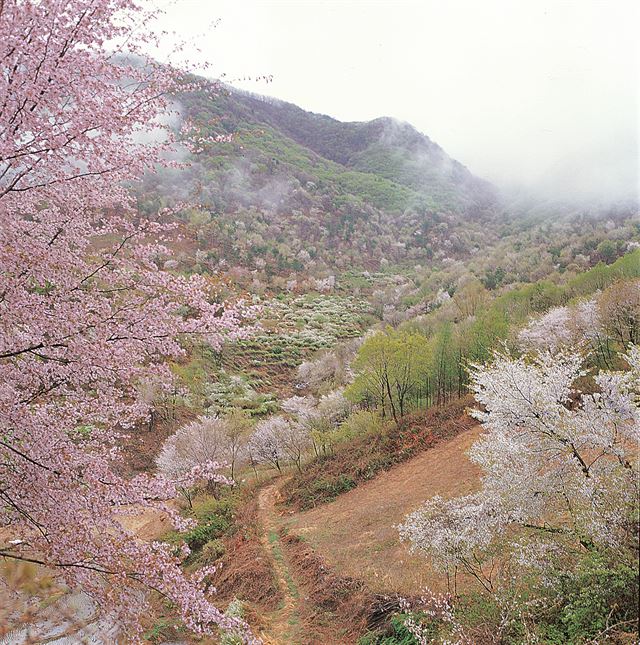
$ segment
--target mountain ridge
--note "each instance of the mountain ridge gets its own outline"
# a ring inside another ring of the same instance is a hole
[[[412,189],[427,193],[448,184],[450,188],[461,189],[467,196],[476,198],[485,203],[495,201],[498,192],[489,182],[474,175],[462,164],[448,155],[442,147],[425,134],[420,132],[411,124],[389,116],[383,116],[367,121],[342,121],[328,115],[308,111],[292,103],[276,98],[224,86],[223,90],[231,100],[225,105],[233,112],[238,112],[234,105],[243,107],[245,116],[249,116],[278,130],[296,142],[324,158],[339,164],[348,169],[378,175]]]

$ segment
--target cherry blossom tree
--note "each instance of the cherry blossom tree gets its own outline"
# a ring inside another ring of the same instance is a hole
[[[569,306],[556,307],[529,322],[518,334],[518,344],[525,350],[544,350],[555,351],[580,345],[592,353],[599,365],[609,368],[614,367],[616,354],[626,348],[629,343],[637,343],[640,326],[640,280],[620,281],[591,298]]]
[[[281,473],[282,466],[289,462],[293,462],[300,471],[303,455],[310,445],[310,437],[305,428],[300,423],[294,423],[279,414],[263,420],[258,423],[254,433],[249,441],[248,448],[253,461],[270,465],[274,467]]]
[[[254,432],[249,441],[248,446],[252,461],[259,464],[267,464],[275,468],[280,472],[286,460],[286,454],[283,442],[283,436],[287,429],[289,423],[283,416],[272,416],[261,421],[257,424]]]
[[[202,416],[194,421],[181,427],[165,441],[156,459],[157,470],[169,479],[178,482],[182,480],[196,469],[204,469],[202,480],[209,481],[210,469],[206,469],[207,465],[212,463],[221,464],[218,468],[226,466],[231,452],[228,423],[223,418]],[[191,507],[194,494],[198,491],[197,482],[189,476],[186,486],[181,486],[180,491]],[[213,470],[214,477],[213,482],[231,484],[233,480],[226,480],[218,475],[221,474]]]
[[[281,406],[282,410],[291,415],[297,418],[299,422],[304,423],[313,416],[317,403],[315,397],[309,395],[305,396],[297,396],[297,395],[282,401]]]
[[[225,421],[224,428],[226,443],[226,458],[229,463],[231,478],[235,477],[237,465],[246,461],[247,444],[252,427],[252,423],[249,415],[247,411],[234,408],[225,415]]]
[[[315,391],[328,390],[334,387],[346,385],[352,381],[354,376],[350,366],[364,340],[363,338],[357,338],[343,343],[331,350],[324,351],[312,360],[301,363],[297,371],[297,382],[300,387],[307,387]]]
[[[235,468],[244,457],[248,436],[252,427],[249,415],[243,410],[233,409],[223,416],[203,416],[181,427],[165,441],[156,459],[156,464],[159,471],[169,478],[180,477],[197,466],[201,466],[209,462],[220,462],[234,479]]]
[[[351,409],[351,403],[344,397],[344,388],[338,388],[319,398],[317,408],[317,415],[332,425],[337,425],[347,417]]]
[[[316,389],[321,386],[324,382],[332,377],[337,370],[338,365],[335,355],[331,352],[326,352],[314,360],[302,362],[298,368],[297,373],[297,382],[302,387],[311,387]]]
[[[621,281],[607,288],[598,298],[598,313],[604,329],[609,337],[622,346],[632,343],[637,344],[640,340],[640,279],[625,281]]]
[[[594,376],[595,393],[579,393],[574,383],[585,374],[579,352],[543,352],[530,359],[498,352],[491,365],[473,367],[472,388],[483,410],[474,413],[487,431],[472,448],[470,458],[483,470],[482,488],[476,493],[448,501],[436,496],[407,518],[399,531],[415,548],[428,554],[451,575],[460,569],[473,576],[489,590],[493,590],[493,574],[500,569],[489,559],[492,547],[501,539],[507,541],[500,552],[518,553],[520,564],[532,565],[577,547],[622,549],[635,540],[638,488],[637,444],[640,439],[640,348],[631,345],[625,357],[629,370],[614,372],[602,371]]]
[[[296,467],[299,472],[302,472],[302,458],[309,448],[311,444],[311,438],[305,428],[300,424],[288,422],[281,430],[280,441],[286,456]]]
[[[576,338],[571,323],[571,310],[567,307],[556,307],[551,309],[543,315],[529,322],[525,328],[518,335],[519,344],[524,348],[543,349],[554,351],[571,344]]]
[[[141,220],[126,186],[163,160],[174,139],[166,127],[163,136],[143,136],[151,129],[161,129],[169,92],[191,89],[178,71],[141,57],[154,40],[141,26],[148,18],[133,0],[4,0],[0,5],[0,409],[0,522],[2,533],[0,556],[45,564],[70,586],[84,588],[114,620],[131,626],[130,639],[135,640],[140,618],[148,608],[140,589],[155,589],[176,605],[186,625],[199,633],[215,633],[218,627],[241,630],[244,640],[252,639],[240,621],[223,616],[205,597],[204,574],[190,577],[181,571],[179,558],[166,545],[138,541],[117,521],[129,509],[158,503],[176,495],[176,482],[144,474],[129,480],[118,474],[120,437],[148,414],[150,404],[139,392],[152,387],[168,388],[171,378],[165,358],[182,356],[180,335],[197,334],[218,348],[226,337],[238,337],[245,308],[219,301],[214,280],[204,277],[184,278],[159,269],[168,255],[165,229],[157,222]]]
[[[281,408],[294,418],[293,430],[291,431],[290,442],[296,446],[290,456],[299,469],[302,452],[312,444],[317,456],[321,450],[326,453],[327,448],[331,445],[331,435],[342,421],[347,417],[351,409],[351,405],[344,395],[344,388],[338,388],[321,397],[317,400],[311,396],[294,396],[282,402]],[[293,454],[298,455],[295,459]]]

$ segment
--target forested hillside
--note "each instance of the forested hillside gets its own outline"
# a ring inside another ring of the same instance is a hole
[[[0,89],[5,99],[0,114],[0,276],[0,642],[388,644],[634,643],[638,633],[638,443],[640,439],[640,222],[637,203],[577,204],[544,199],[515,203],[453,159],[426,135],[389,117],[347,124],[281,101],[236,90],[149,59],[143,52],[163,39],[139,30],[147,14],[127,2],[8,0],[0,5]],[[117,55],[105,44],[123,41]]]
[[[183,212],[188,247],[178,258],[184,270],[213,271],[221,267],[232,270],[237,281],[253,283],[253,290],[301,283],[303,291],[312,286],[308,278],[327,279],[347,271],[370,272],[395,266],[424,275],[428,261],[430,271],[459,260],[470,263],[479,278],[504,284],[543,277],[555,271],[582,270],[601,260],[610,262],[623,253],[638,231],[631,225],[635,204],[575,206],[553,202],[544,205],[527,203],[511,209],[489,183],[475,177],[428,138],[409,126],[384,117],[368,123],[342,123],[329,117],[308,113],[288,103],[220,87],[212,97],[209,91],[179,95],[181,116],[202,142],[188,160],[191,167],[178,171],[163,170],[146,178],[139,192],[140,207],[146,212],[187,199],[198,205]]]

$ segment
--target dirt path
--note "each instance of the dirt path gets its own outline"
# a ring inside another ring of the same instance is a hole
[[[299,594],[291,573],[287,565],[279,533],[282,523],[275,507],[279,498],[279,486],[283,483],[280,481],[269,485],[259,491],[258,499],[259,519],[264,529],[261,540],[266,552],[272,557],[280,588],[283,595],[283,600],[277,611],[269,617],[269,625],[260,636],[266,645],[277,645],[292,644],[297,642],[296,635],[300,621],[297,607]]]
[[[396,526],[411,512],[417,509],[427,499],[435,495],[452,497],[472,492],[479,484],[479,470],[466,456],[468,449],[480,435],[481,427],[475,426],[451,439],[444,441],[345,494],[330,503],[306,512],[290,516],[285,523],[289,531],[304,538],[328,563],[338,574],[364,579],[371,590],[379,592],[397,591],[401,593],[412,594],[426,586],[434,590],[444,590],[442,577],[434,572],[421,557],[411,553],[406,545],[400,542]]]

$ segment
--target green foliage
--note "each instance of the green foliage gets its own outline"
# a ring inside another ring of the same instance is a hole
[[[616,259],[617,253],[617,244],[612,240],[608,239],[602,241],[597,247],[597,251],[598,253],[606,263],[609,263]]]
[[[238,505],[238,495],[236,491],[232,489],[223,489],[222,495],[218,498],[208,495],[203,495],[194,500],[192,507],[193,514],[199,523],[204,523],[216,517],[232,518]]]
[[[463,352],[472,362],[485,362],[490,356],[491,350],[497,347],[500,342],[507,339],[509,331],[509,324],[507,316],[505,312],[496,307],[492,307],[479,313],[479,314],[466,331],[466,351]]]
[[[637,555],[604,552],[592,550],[577,557],[573,564],[566,562],[557,570],[550,561],[543,574],[544,584],[538,576],[518,577],[506,582],[507,586],[492,593],[473,591],[458,597],[453,606],[453,620],[445,621],[417,616],[422,636],[441,642],[449,636],[454,625],[464,633],[466,642],[488,642],[488,638],[498,637],[501,643],[522,644],[536,642],[554,645],[614,642],[629,642],[626,637],[636,634],[638,619],[638,566]]]
[[[220,515],[214,515],[205,522],[188,531],[184,534],[183,539],[192,551],[200,550],[207,543],[222,536],[230,527],[232,523],[230,518]]]
[[[395,420],[409,410],[411,397],[426,377],[429,364],[432,359],[432,347],[423,335],[409,331],[395,330],[389,327],[385,331],[374,334],[364,341],[353,364],[357,376],[344,394],[354,402],[373,402],[384,414],[390,409]]]
[[[626,631],[632,631],[638,619],[638,563],[627,563],[620,561],[618,557],[604,554],[596,551],[589,553],[583,558],[574,572],[560,574],[555,591],[562,600],[559,610],[550,614],[546,620],[552,619],[546,627],[546,633],[557,642],[579,643],[596,637],[612,626],[619,625]]]
[[[638,248],[615,261],[613,264],[607,265],[600,263],[593,268],[585,272],[578,275],[569,281],[566,287],[567,295],[572,297],[588,295],[598,290],[602,290],[620,279],[640,278],[640,248]]]
[[[454,628],[464,635],[464,642],[497,642],[517,645],[534,642],[554,645],[614,642],[630,642],[638,626],[638,570],[637,553],[628,561],[618,553],[590,551],[580,556],[572,569],[554,569],[551,562],[544,573],[545,583],[541,584],[537,577],[514,578],[509,586],[494,593],[472,591],[459,596],[454,603],[452,618],[447,620],[419,613],[395,614],[384,633],[369,633],[359,641],[359,645],[389,645],[418,643],[406,626],[407,617],[419,626],[420,642],[445,642],[450,639]]]
[[[356,483],[351,477],[341,474],[336,477],[328,477],[317,479],[312,483],[310,491],[310,498],[315,499],[319,498],[325,501],[330,501],[342,494],[356,487]]]
[[[230,534],[235,530],[234,518],[239,502],[238,492],[232,489],[224,488],[218,494],[219,498],[206,494],[201,494],[193,502],[191,512],[193,518],[198,522],[196,526],[185,532],[172,531],[167,537],[168,541],[173,544],[186,543],[193,552],[200,552],[208,543],[213,543],[204,557],[208,557],[221,548],[220,538]]]
[[[95,429],[95,427],[91,425],[77,425],[70,433],[70,434],[80,440],[86,440],[90,439]]]
[[[332,434],[332,439],[333,443],[339,443],[370,434],[377,434],[381,432],[383,428],[383,422],[379,414],[375,412],[367,410],[355,410]]]
[[[600,264],[560,285],[544,280],[522,285],[496,295],[478,294],[477,290],[455,293],[453,299],[427,315],[404,324],[400,329],[423,333],[430,348],[431,356],[428,369],[424,372],[421,393],[414,404],[418,407],[446,401],[465,392],[468,380],[467,366],[471,362],[483,362],[489,359],[492,352],[504,342],[509,342],[517,330],[531,317],[545,312],[554,307],[568,304],[577,298],[584,298],[610,287],[618,292],[623,281],[640,277],[640,249],[636,249],[609,265]],[[357,396],[356,389],[360,384],[357,379],[350,391],[352,396]],[[632,328],[635,320],[632,316],[626,324]],[[608,353],[615,343],[608,343]],[[382,389],[377,399],[382,401]],[[618,323],[623,318],[621,309]],[[619,350],[624,343],[618,343]]]
[[[143,635],[144,639],[154,643],[158,643],[165,642],[174,632],[175,625],[173,620],[165,619],[160,619],[154,623],[154,625],[147,631]]]
[[[385,633],[370,632],[361,637],[358,641],[358,645],[419,645],[419,642],[407,627],[406,622],[408,618],[420,621],[421,617],[408,613],[393,614]]]
[[[503,282],[505,277],[505,270],[501,267],[495,267],[487,270],[483,279],[483,283],[488,290],[493,290],[500,286]]]
[[[221,539],[216,538],[208,541],[203,545],[200,556],[200,561],[204,564],[213,564],[225,554],[226,550],[224,543]]]

